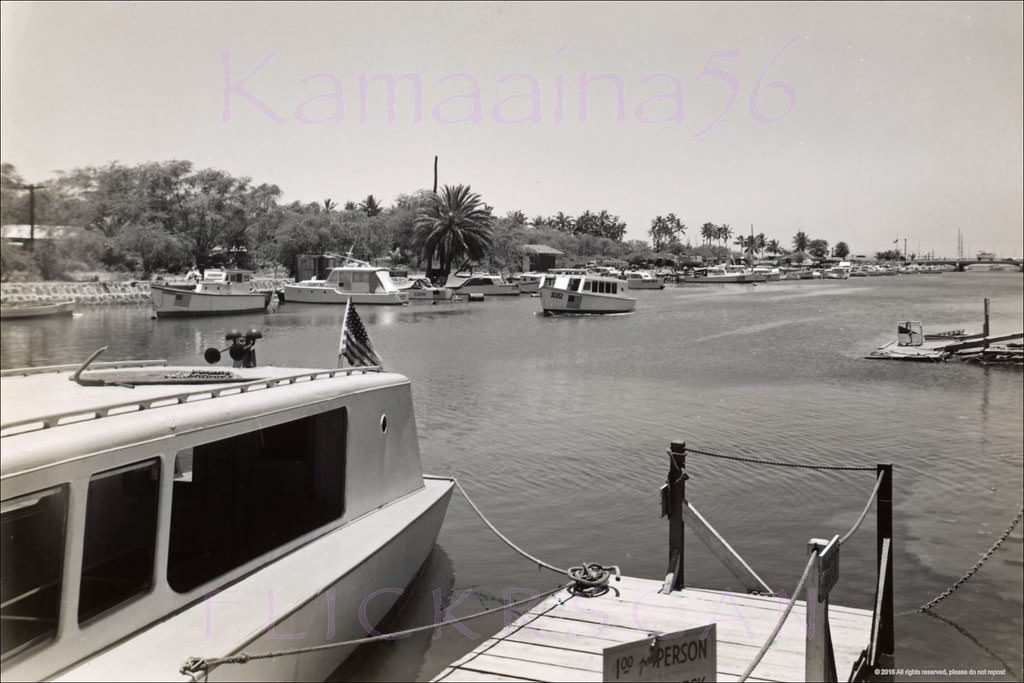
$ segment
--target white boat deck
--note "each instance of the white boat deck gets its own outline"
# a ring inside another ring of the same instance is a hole
[[[610,582],[616,590],[594,598],[574,596],[563,590],[545,599],[507,627],[444,670],[434,681],[602,681],[604,648],[642,639],[650,634],[671,632],[717,623],[717,680],[736,681],[751,663],[776,624],[788,601],[784,599],[693,588],[667,594],[658,593],[662,582],[623,576],[620,582]],[[798,600],[771,648],[750,675],[752,681],[805,681],[806,602]],[[854,664],[870,640],[872,611],[831,605],[828,611],[838,679],[847,680]]]

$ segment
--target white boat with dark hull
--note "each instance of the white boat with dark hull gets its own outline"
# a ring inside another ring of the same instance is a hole
[[[461,296],[465,295],[480,294],[487,296],[518,296],[520,292],[519,284],[506,282],[501,275],[485,274],[467,274],[461,273],[450,274],[445,284],[446,288],[450,289],[456,294]]]
[[[251,271],[208,269],[192,290],[170,285],[150,284],[150,293],[157,317],[177,317],[219,315],[265,311],[273,295],[272,291],[257,291],[254,287]]]
[[[136,361],[98,364],[85,371],[69,367],[4,371],[0,396],[2,575],[0,666],[4,680],[191,680],[182,669],[189,661],[194,680],[324,680],[353,649],[329,648],[305,654],[202,667],[198,660],[307,647],[365,637],[407,587],[434,546],[453,488],[452,480],[423,477],[409,379],[377,368],[179,367]]]
[[[552,277],[548,273],[526,272],[519,275],[517,282],[520,294],[534,294],[538,293],[546,277]]]
[[[637,299],[626,296],[629,290],[627,282],[616,278],[590,275],[559,275],[550,280],[546,280],[540,291],[542,309],[545,315],[560,314],[609,314],[633,312]]]
[[[283,296],[285,302],[331,304],[347,304],[350,299],[354,304],[367,305],[403,305],[407,298],[392,281],[388,268],[373,266],[365,262],[350,258],[344,266],[332,268],[327,278],[323,280],[315,279],[284,285]]]

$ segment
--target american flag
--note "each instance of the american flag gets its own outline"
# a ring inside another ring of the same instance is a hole
[[[580,310],[583,296],[570,294],[569,293],[567,301],[567,307],[573,309]]]
[[[346,306],[339,352],[338,366],[341,367],[343,358],[352,366],[382,366],[382,362],[379,356],[373,348],[365,328],[350,298]]]

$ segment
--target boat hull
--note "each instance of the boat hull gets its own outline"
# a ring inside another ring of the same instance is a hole
[[[259,312],[265,310],[270,302],[272,292],[258,292],[231,294],[192,291],[158,285],[150,285],[150,292],[157,317],[180,317],[203,316]]]
[[[540,293],[543,312],[547,315],[556,314],[604,314],[627,313],[635,310],[636,300],[631,298],[598,294],[587,292],[569,292],[552,288],[541,288]]]
[[[510,283],[497,285],[472,285],[453,289],[455,293],[460,295],[481,294],[488,296],[518,296],[520,293],[520,288],[518,284]]]
[[[74,311],[74,301],[50,304],[19,306],[5,306],[0,309],[0,319],[6,320],[61,316],[72,315]]]
[[[349,300],[358,305],[403,305],[406,301],[405,295],[399,292],[348,292],[334,287],[297,285],[287,284],[284,288],[284,301],[290,303],[347,304]]]
[[[65,673],[58,680],[189,680],[177,673],[187,656],[222,657],[243,652],[257,654],[315,646],[367,637],[405,591],[433,549],[453,490],[451,480],[427,480],[423,489],[368,514],[312,542],[218,594]],[[326,679],[356,648],[348,645],[303,654],[253,660],[245,664],[225,664],[211,668],[207,681],[302,681]],[[333,559],[341,570],[326,581],[321,578]]]

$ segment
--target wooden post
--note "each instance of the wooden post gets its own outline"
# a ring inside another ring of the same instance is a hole
[[[433,192],[436,196],[437,191],[438,177],[438,157],[439,156],[435,155],[434,162],[434,173],[433,188]]]
[[[805,681],[837,682],[836,667],[828,614],[829,594],[838,578],[838,554],[839,550],[838,537],[831,539],[810,539],[807,547],[808,555],[813,556],[813,564],[808,575],[806,595],[805,668]]]
[[[892,480],[893,468],[892,464],[878,464],[875,472],[884,476],[878,492],[877,507],[877,531],[876,535],[877,553],[877,565],[880,573],[884,570],[884,577],[879,575],[879,584],[882,588],[882,594],[875,597],[878,605],[876,643],[872,665],[883,670],[892,671],[895,666],[895,658],[893,560],[892,540],[893,536],[893,484]],[[880,680],[893,681],[894,675],[880,676]]]
[[[669,561],[666,577],[660,593],[681,590],[684,585],[684,528],[682,507],[685,501],[685,482],[689,477],[685,470],[686,452],[685,442],[671,442],[669,452],[669,470],[666,482],[661,488],[662,500],[662,516],[669,517]]]
[[[990,328],[989,327],[989,307],[990,301],[987,297],[984,300],[984,310],[983,331],[983,335],[986,339],[989,335]]]

